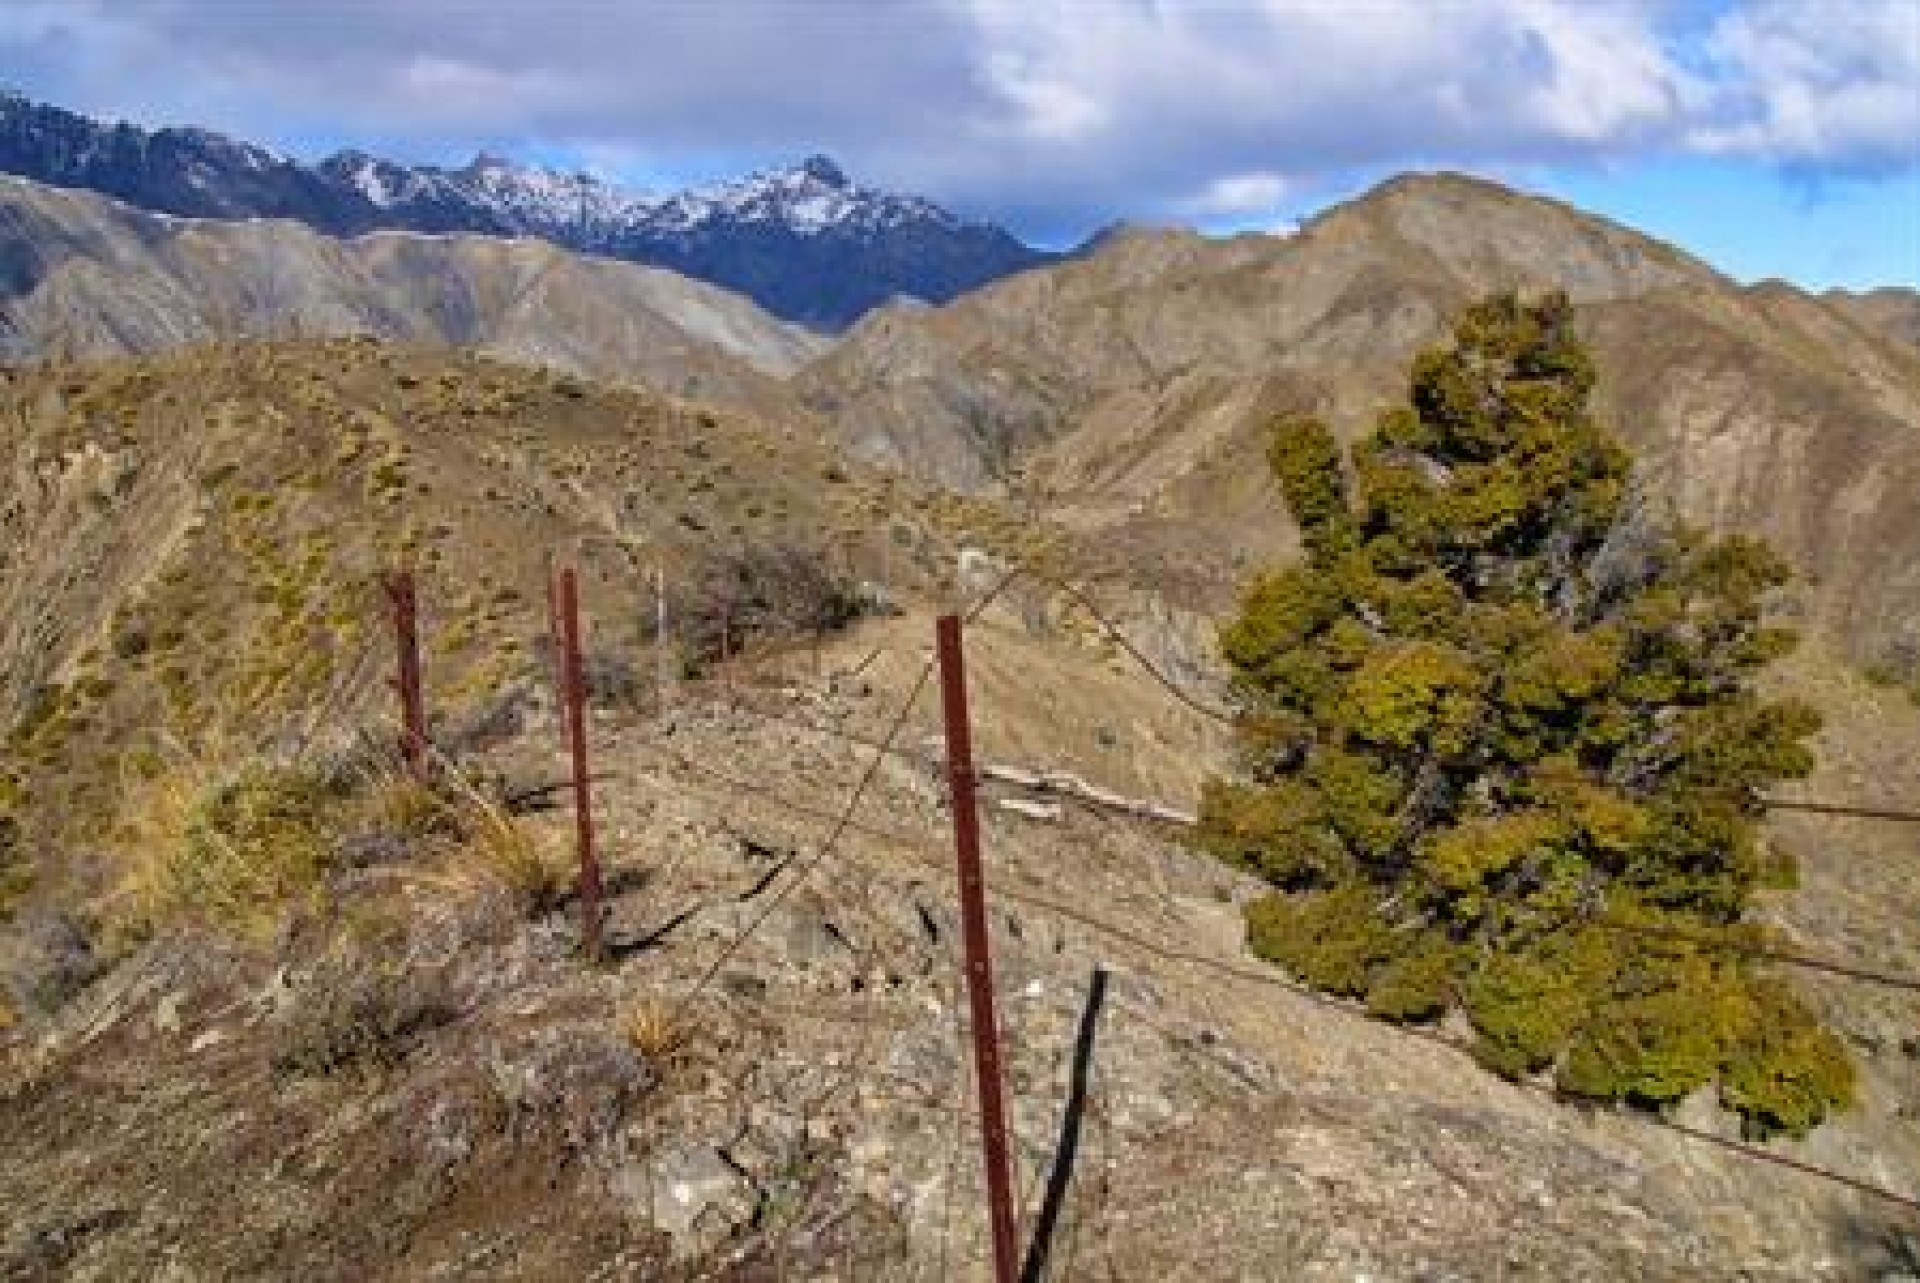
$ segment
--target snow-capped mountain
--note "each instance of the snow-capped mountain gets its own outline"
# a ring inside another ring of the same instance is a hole
[[[901,295],[936,302],[1055,257],[1027,246],[995,225],[960,219],[929,200],[857,185],[824,155],[727,183],[664,194],[629,192],[592,176],[525,166],[484,152],[464,167],[409,166],[351,150],[312,165],[208,131],[104,123],[10,93],[0,93],[0,170],[43,182],[94,190],[151,210],[188,217],[288,217],[335,236],[384,229],[537,237],[577,250],[670,268],[742,292],[777,315],[822,329],[841,329],[875,306]]]

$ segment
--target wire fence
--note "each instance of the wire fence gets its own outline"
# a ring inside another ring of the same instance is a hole
[[[863,818],[885,765],[896,763],[937,782],[942,755],[905,746],[900,741],[935,671],[935,658],[926,656],[877,735],[744,697],[733,680],[714,683],[722,695],[713,705],[771,732],[816,734],[865,756],[863,768],[837,806],[807,801],[763,779],[746,779],[659,740],[647,745],[677,778],[731,799],[758,801],[796,821],[824,829],[810,853],[779,864],[764,880],[756,909],[699,969],[674,1002],[672,1019],[683,1022],[727,966],[828,861],[853,859],[847,840],[856,833],[929,872],[941,887],[953,870],[935,835]],[[1223,957],[1137,925],[1126,925],[1003,868],[989,876],[991,896],[1066,923],[1139,955],[1241,985],[1283,991],[1327,1011],[1470,1057],[1470,1044],[1438,1027],[1380,1021],[1352,1002],[1331,997],[1268,967]],[[1626,1125],[1656,1131],[1843,1190],[1919,1217],[1920,1199],[1897,1189],[1655,1114],[1620,1109]],[[1586,923],[1679,946],[1727,949],[1752,959],[1900,992],[1920,992],[1920,978],[1753,942],[1706,939],[1684,931],[1594,916]],[[1158,668],[1081,585],[1016,564],[972,604],[965,621],[973,624],[1021,576],[1028,573],[1082,607],[1172,701],[1214,721],[1235,722],[1234,714],[1194,695]],[[1920,815],[1897,808],[1800,799],[1755,798],[1761,805],[1819,815],[1908,823]],[[943,1198],[953,1198],[958,1129],[970,1114],[962,1097],[966,1075],[955,1074],[954,1097],[892,1095],[918,1107],[951,1114],[956,1130]],[[869,1030],[864,1032],[836,1092],[854,1097],[875,1093]],[[1510,1080],[1512,1089],[1562,1105],[1569,1099],[1543,1083]],[[777,1234],[780,1252],[805,1218],[807,1203],[803,1200]],[[887,933],[874,931],[862,965],[877,961]],[[1032,1172],[1021,1207],[1031,1209],[1038,1175]],[[939,1273],[946,1278],[949,1263],[944,1233]],[[951,1206],[942,1206],[942,1224],[950,1221]]]
[[[1244,983],[1283,990],[1331,1011],[1471,1057],[1471,1045],[1451,1036],[1421,1026],[1382,1022],[1368,1015],[1359,1005],[1337,999],[1290,979],[1274,969],[1232,962],[1173,942],[1161,940],[1030,887],[1014,884],[1002,875],[992,881],[992,896],[1043,912],[1158,959]],[[1651,1114],[1621,1113],[1637,1125],[1659,1128],[1698,1141],[1705,1141],[1749,1159],[1817,1178],[1919,1214],[1920,1199],[1841,1173]],[[674,766],[686,775],[719,788],[734,796],[752,798],[811,822],[829,813],[790,799],[760,783],[742,779],[677,753]],[[845,828],[888,844],[888,849],[934,872],[947,872],[945,860],[933,848],[933,838],[870,822],[852,821]],[[1510,1082],[1514,1088],[1563,1104],[1568,1100],[1550,1088],[1523,1081]],[[1897,987],[1920,990],[1920,983],[1902,979]],[[1848,969],[1822,965],[1822,969],[1845,975]]]

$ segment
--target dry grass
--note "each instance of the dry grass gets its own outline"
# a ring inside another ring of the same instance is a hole
[[[191,915],[250,936],[269,931],[289,904],[317,891],[330,863],[332,818],[342,799],[338,785],[310,767],[277,764],[220,751],[191,752],[175,745],[152,776],[124,779],[123,803],[111,843],[122,868],[108,906],[108,922],[119,931],[143,935],[168,918]]]
[[[574,872],[570,851],[556,833],[523,825],[498,802],[484,794],[467,778],[456,775],[449,778],[461,811],[463,839],[457,860],[510,894],[529,911],[538,911],[560,901],[572,885]]]
[[[661,1071],[683,1060],[691,1048],[693,1025],[681,1008],[659,996],[649,995],[632,1002],[619,1016],[620,1031],[632,1048],[650,1065]]]
[[[121,868],[105,915],[117,933],[139,938],[169,919],[194,918],[248,937],[269,934],[289,909],[322,893],[334,873],[357,864],[405,862],[407,882],[451,895],[504,891],[523,911],[537,912],[561,900],[573,881],[570,857],[558,835],[523,824],[452,763],[441,760],[428,778],[417,777],[389,753],[366,754],[348,767],[274,761],[231,750],[196,752],[175,745],[160,756],[158,767],[123,780],[122,804],[111,846]]]
[[[356,817],[365,829],[407,838],[422,838],[459,831],[459,810],[443,790],[403,769],[397,763],[382,759],[366,770],[362,781],[357,787]]]

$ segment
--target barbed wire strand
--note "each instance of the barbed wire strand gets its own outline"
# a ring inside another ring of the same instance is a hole
[[[1920,992],[1920,976],[1902,975],[1856,964],[1734,940],[1717,940],[1676,928],[1597,917],[1583,920],[1588,924],[1611,930],[1673,940],[1769,962],[1910,992]],[[785,716],[749,705],[735,704],[739,711],[787,726],[815,731],[825,736],[876,749],[884,747],[878,741],[812,723],[807,719]],[[895,748],[885,749],[891,756],[925,769],[934,759]],[[1082,798],[1070,798],[1081,803],[1088,813],[1112,822],[1112,811]]]
[[[1188,965],[1218,975],[1289,992],[1325,1009],[1382,1029],[1419,1039],[1461,1055],[1472,1055],[1469,1046],[1436,1030],[1380,1021],[1359,1009],[1269,969],[1258,969],[1154,939],[1044,894],[1001,881],[991,887],[993,896],[1040,909],[1165,961]],[[1638,1126],[1668,1130],[1687,1138],[1708,1143],[1749,1160],[1818,1179],[1920,1216],[1920,1199],[1861,1179],[1657,1116],[1618,1113],[1614,1115]],[[849,824],[853,828],[883,839],[919,864],[940,867],[940,862],[919,849],[926,840],[871,825]],[[731,789],[763,798],[774,805],[805,814],[810,810],[760,786],[728,778],[717,772],[697,768],[693,773],[703,774]],[[1562,1106],[1568,1102],[1550,1088],[1508,1079],[1511,1087]]]
[[[684,1017],[687,1010],[723,968],[786,901],[834,851],[841,839],[855,825],[855,814],[887,758],[886,752],[876,750],[815,853],[773,894],[750,921],[721,950],[700,975],[675,1009],[675,1017]],[[882,742],[889,749],[912,715],[912,710],[929,683],[937,665],[937,654],[928,654],[906,696],[892,718]],[[964,622],[971,623],[1022,573],[1017,567],[1007,573],[965,613]]]
[[[1735,953],[1750,958],[1904,991],[1920,993],[1920,977],[1889,973],[1852,964],[1735,940],[1716,939],[1677,927],[1623,921],[1605,917],[1592,917],[1576,922],[1607,930],[1682,943],[1723,952]]]
[[[1755,799],[1757,803],[1771,810],[1780,810],[1830,816],[1920,823],[1920,811],[1795,799],[1764,796]]]
[[[1887,972],[1851,963],[1736,941],[1719,941],[1694,935],[1679,928],[1663,928],[1653,924],[1634,924],[1606,918],[1593,918],[1585,920],[1593,925],[1624,932],[1659,937],[1742,954],[1752,958],[1909,992],[1920,993],[1920,977]],[[752,783],[732,777],[695,762],[681,754],[674,754],[677,766],[694,775],[705,775],[722,787],[762,796],[784,810],[816,819],[832,818],[827,812],[788,800]],[[898,830],[857,821],[848,825],[849,830],[892,843],[916,843],[924,840]],[[1106,814],[1089,806],[1090,813]]]
[[[1202,702],[1161,671],[1101,609],[1083,588],[1064,578],[1037,567],[1023,565],[1023,569],[1032,577],[1066,595],[1090,615],[1109,638],[1125,652],[1153,680],[1180,703],[1195,712],[1224,725],[1235,726],[1239,720],[1232,711]]]

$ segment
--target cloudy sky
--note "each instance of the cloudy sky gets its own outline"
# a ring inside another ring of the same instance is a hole
[[[460,162],[480,147],[606,174],[638,187],[670,187],[827,151],[860,180],[920,192],[1046,243],[1063,244],[1115,219],[1186,222],[1215,230],[1280,226],[1403,168],[1462,168],[1559,195],[1675,240],[1743,278],[1778,274],[1812,285],[1920,282],[1920,0],[8,0],[0,10],[0,79],[67,107],[149,123],[201,123],[312,158],[349,144],[411,161]]]

